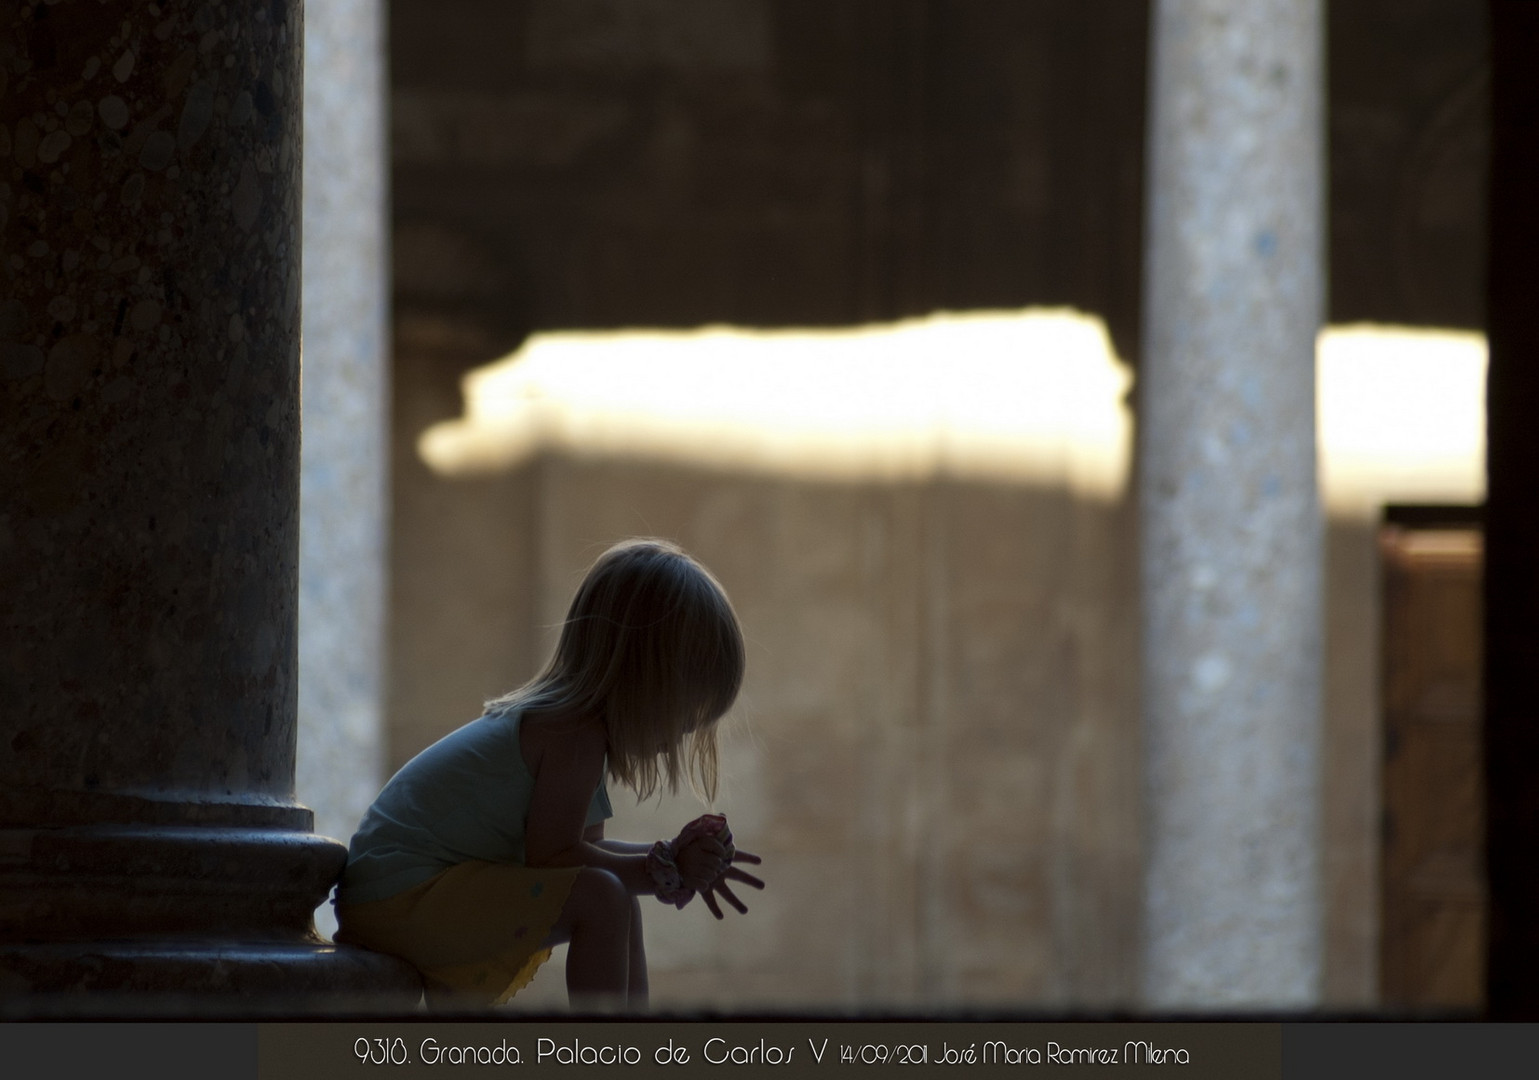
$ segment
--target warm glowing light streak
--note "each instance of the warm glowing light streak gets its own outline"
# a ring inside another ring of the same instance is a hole
[[[1479,333],[1366,325],[1332,328],[1320,337],[1317,399],[1321,487],[1327,505],[1334,513],[1376,515],[1381,504],[1392,502],[1480,503],[1484,497],[1486,343]]]
[[[422,456],[436,470],[448,474],[510,467],[541,448],[578,455],[639,457],[709,468],[788,474],[811,479],[908,479],[943,474],[969,478],[1063,484],[1093,496],[1114,497],[1126,483],[1132,433],[1124,398],[1131,376],[1113,354],[1103,323],[1077,312],[1055,311],[946,314],[896,324],[828,331],[760,331],[722,327],[683,331],[536,334],[517,353],[466,377],[466,417],[428,429],[419,443]]]
[[[896,480],[936,476],[1060,486],[1094,499],[1118,499],[1128,484],[1132,444],[1128,374],[1099,319],[1063,309],[937,315],[895,324],[824,331],[709,327],[693,331],[562,332],[533,335],[521,350],[466,376],[466,415],[428,429],[418,443],[422,457],[436,472],[451,475],[507,469],[546,449],[584,458],[616,457],[811,479]],[[1324,331],[1317,354],[1321,493],[1333,513],[1372,513],[1385,501],[1479,501],[1483,496],[1485,346],[1479,334],[1357,325]]]

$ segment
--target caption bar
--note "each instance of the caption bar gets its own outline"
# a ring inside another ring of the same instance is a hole
[[[1220,1025],[1111,1023],[918,1023],[767,1021],[761,1023],[696,1021],[600,1022],[534,1020],[474,1023],[407,1022],[396,1024],[263,1024],[258,1040],[260,1080],[307,1080],[312,1077],[444,1075],[446,1069],[458,1075],[568,1076],[600,1070],[680,1076],[725,1070],[743,1075],[848,1074],[860,1076],[941,1066],[988,1073],[1026,1068],[1058,1075],[1147,1076],[1154,1072],[1191,1078],[1243,1075],[1256,1078],[1281,1077],[1281,1038],[1278,1024]]]

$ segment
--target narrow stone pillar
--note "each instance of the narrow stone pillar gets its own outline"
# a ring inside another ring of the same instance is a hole
[[[1147,814],[1143,984],[1145,1003],[1160,1008],[1309,1005],[1319,999],[1322,949],[1318,822],[1322,641],[1322,528],[1316,487],[1314,363],[1323,299],[1322,21],[1319,0],[1157,0],[1152,13],[1145,321],[1140,410],[1144,716]]]
[[[387,305],[388,267],[383,10],[379,0],[328,0],[308,5],[305,25],[302,417],[297,792],[315,812],[317,833],[347,839],[380,786],[384,758],[381,690],[386,551]],[[335,928],[325,904],[316,915],[325,932]]]
[[[225,1000],[409,986],[392,961],[321,946],[310,913],[341,867],[342,848],[311,833],[311,812],[294,801],[299,396],[301,2],[144,4],[127,0],[62,0],[6,7],[0,26],[0,457],[7,463],[0,477],[0,604],[0,1005],[62,991],[237,995]]]

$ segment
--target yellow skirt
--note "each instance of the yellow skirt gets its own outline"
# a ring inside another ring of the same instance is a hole
[[[423,883],[394,896],[378,901],[337,905],[338,943],[358,945],[406,959],[425,976],[429,1007],[470,1006],[504,1003],[527,984],[552,951],[542,946],[558,919],[580,867],[535,869],[520,865],[473,861],[455,865]]]

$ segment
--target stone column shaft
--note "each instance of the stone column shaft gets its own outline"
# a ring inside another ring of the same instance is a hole
[[[1146,1003],[1156,1007],[1297,1006],[1318,1000],[1321,962],[1318,830],[1322,537],[1315,468],[1315,345],[1323,304],[1322,22],[1319,0],[1157,0],[1152,15],[1144,357],[1141,374],[1140,448],[1147,818],[1143,984]]]
[[[0,857],[0,1013],[92,1008],[77,991],[221,996],[228,1003],[295,991],[414,987],[392,962],[324,948],[314,937],[311,913],[346,857],[341,846],[312,835],[310,811],[294,800],[299,435],[301,2],[61,1],[0,7],[0,461],[0,598]]]
[[[379,789],[383,764],[382,669],[386,541],[388,226],[386,196],[384,11],[380,0],[327,0],[308,6],[305,33],[303,287],[303,370],[299,624],[299,741],[296,784],[299,795],[315,812],[317,832],[346,840]]]

